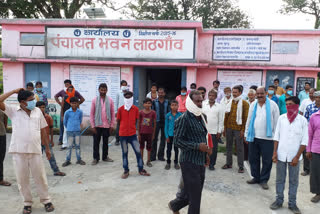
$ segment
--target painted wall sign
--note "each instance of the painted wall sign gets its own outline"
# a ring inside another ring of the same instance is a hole
[[[123,29],[75,28],[47,28],[46,41],[47,58],[111,58],[146,59],[194,59],[194,38],[195,30],[145,29]]]
[[[264,36],[230,35],[218,35],[213,37],[213,60],[219,60],[224,61],[222,60],[237,61],[270,61],[271,57],[270,56],[271,36]]]
[[[108,91],[107,95],[111,97],[114,102],[116,101],[116,95],[120,89],[120,67],[93,66],[71,65],[70,68],[70,78],[76,90],[85,98],[85,102],[81,104],[80,108],[83,112],[85,116],[89,116],[91,107],[92,99],[99,94],[98,88],[101,83],[106,83],[108,87]]]
[[[222,90],[226,87],[231,87],[231,88],[236,85],[241,85],[245,88],[243,94],[244,96],[248,94],[249,89],[251,85],[261,86],[262,84],[262,71],[253,71],[233,70],[218,70],[218,79],[220,82],[220,89]]]

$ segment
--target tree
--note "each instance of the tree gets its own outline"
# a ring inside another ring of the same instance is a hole
[[[250,26],[250,21],[248,16],[237,6],[236,6],[232,0],[137,0],[128,4],[127,8],[127,12],[124,13],[135,19],[169,20],[202,20],[204,28],[242,28],[240,27],[249,28]]]
[[[9,16],[9,9],[15,18],[74,18],[76,13],[78,12],[83,5],[90,4],[92,3],[92,0],[46,0],[48,1],[40,0],[2,0],[0,3],[0,17],[5,18]]]
[[[314,28],[317,29],[319,28],[320,24],[320,1],[318,0],[283,0],[284,3],[280,11],[283,14],[290,14],[301,13],[311,15],[315,17],[315,21]]]

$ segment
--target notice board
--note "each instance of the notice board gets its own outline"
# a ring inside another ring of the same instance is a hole
[[[236,85],[241,85],[245,88],[243,94],[247,94],[249,90],[250,86],[254,85],[259,86],[263,85],[262,84],[262,71],[257,71],[237,70],[218,70],[218,78],[217,78],[220,82],[220,89],[222,90],[226,87],[231,87],[231,88]]]
[[[80,108],[83,112],[85,116],[89,116],[91,107],[92,99],[99,94],[98,88],[101,83],[106,83],[108,87],[108,91],[107,95],[111,97],[115,103],[116,96],[119,91],[120,83],[120,67],[95,66],[75,65],[70,65],[70,78],[76,90],[85,98],[85,103],[81,104]]]
[[[309,77],[298,77],[297,79],[296,94],[297,95],[301,92],[299,91],[303,91],[305,86],[305,83],[308,82],[312,85],[310,85],[312,89],[313,87],[314,89],[315,83],[315,78]]]

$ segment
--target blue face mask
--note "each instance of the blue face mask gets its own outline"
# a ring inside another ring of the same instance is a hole
[[[37,91],[40,92],[42,91],[42,88],[36,88]]]
[[[30,101],[27,101],[27,105],[26,108],[31,111],[34,109],[35,109],[36,105],[36,101],[34,100]]]
[[[188,93],[185,92],[181,92],[181,95],[184,96]]]
[[[293,91],[287,91],[287,94],[291,96],[293,95]]]
[[[274,91],[272,90],[268,90],[268,94],[273,95],[274,93]]]

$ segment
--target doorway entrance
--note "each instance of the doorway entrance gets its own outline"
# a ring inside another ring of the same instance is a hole
[[[170,100],[174,99],[180,92],[181,85],[185,86],[186,82],[186,68],[162,68],[156,67],[158,68],[148,67],[135,67],[134,72],[134,87],[133,85],[134,93],[134,103],[141,109],[143,105],[143,101],[146,96],[150,91],[152,83],[156,83],[160,87],[165,88],[166,92],[166,98]]]

